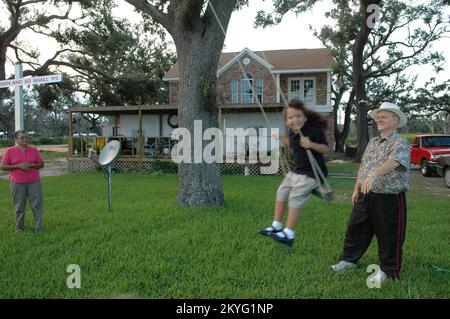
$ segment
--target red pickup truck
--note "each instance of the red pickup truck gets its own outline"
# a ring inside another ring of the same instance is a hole
[[[446,155],[450,155],[450,135],[428,134],[422,134],[416,136],[411,146],[411,163],[417,165],[421,165],[421,172],[423,176],[430,176],[436,172],[437,164],[437,159],[441,157]]]

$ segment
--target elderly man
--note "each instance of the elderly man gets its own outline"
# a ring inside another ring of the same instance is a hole
[[[40,232],[43,215],[43,202],[41,185],[39,171],[44,165],[42,158],[36,148],[28,146],[28,137],[25,131],[20,130],[14,133],[16,146],[7,149],[4,154],[0,168],[11,173],[9,177],[13,202],[16,213],[16,232],[23,231],[24,227],[24,220],[27,196],[28,198],[34,215],[35,227],[35,233]]]
[[[370,139],[362,159],[352,197],[352,201],[354,205],[348,224],[343,250],[339,263],[332,266],[333,271],[339,272],[357,267],[357,263],[368,248],[374,235],[376,236],[378,243],[378,253],[380,261],[380,270],[371,276],[370,281],[374,284],[379,284],[387,278],[399,278],[402,259],[402,246],[404,242],[406,229],[406,201],[405,192],[409,189],[410,144],[397,133],[396,129],[403,126],[407,123],[407,118],[397,105],[385,101],[379,108],[370,112],[369,116],[376,121],[380,136]]]

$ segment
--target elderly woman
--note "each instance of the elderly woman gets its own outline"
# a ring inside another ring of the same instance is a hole
[[[24,222],[26,203],[28,197],[33,213],[35,224],[35,232],[37,233],[41,230],[41,226],[43,217],[43,200],[39,169],[44,166],[43,160],[36,148],[28,146],[28,137],[25,131],[20,130],[14,133],[16,145],[6,150],[4,154],[0,168],[5,171],[10,171],[9,177],[13,202],[16,213],[16,232],[24,230]]]

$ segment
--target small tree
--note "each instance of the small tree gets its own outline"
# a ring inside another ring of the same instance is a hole
[[[15,57],[15,61],[29,66],[29,69],[24,71],[24,76],[31,75],[42,75],[47,73],[50,66],[65,65],[67,64],[59,59],[63,53],[71,50],[69,49],[63,49],[56,52],[53,56],[42,63],[38,62],[39,52],[28,49],[26,43],[17,41],[20,34],[27,29],[37,34],[47,34],[51,24],[56,21],[75,21],[83,18],[83,13],[79,16],[74,17],[72,13],[74,3],[78,4],[82,9],[90,6],[91,0],[52,1],[42,0],[25,1],[19,0],[0,0],[0,9],[5,10],[7,17],[0,26],[0,80],[4,80],[7,76],[6,71],[7,54],[10,53]],[[5,98],[8,90],[4,88],[0,90],[0,100]],[[10,119],[9,117],[0,117],[4,127]]]
[[[429,81],[423,87],[416,90],[417,94],[412,98],[406,109],[411,114],[416,117],[422,118],[429,127],[431,131],[434,131],[435,125],[440,123],[442,130],[448,134],[450,134],[450,79],[445,81],[442,83],[436,83],[434,78]]]

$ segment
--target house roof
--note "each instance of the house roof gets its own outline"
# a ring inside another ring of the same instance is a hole
[[[238,59],[245,54],[251,55],[264,65],[270,69],[272,73],[286,73],[312,71],[327,71],[331,70],[332,59],[330,50],[325,48],[311,49],[272,50],[268,51],[252,51],[246,48],[239,52],[222,53],[219,59],[218,70],[218,76],[222,73]],[[179,79],[179,72],[178,61],[166,74],[162,80],[171,81]]]

